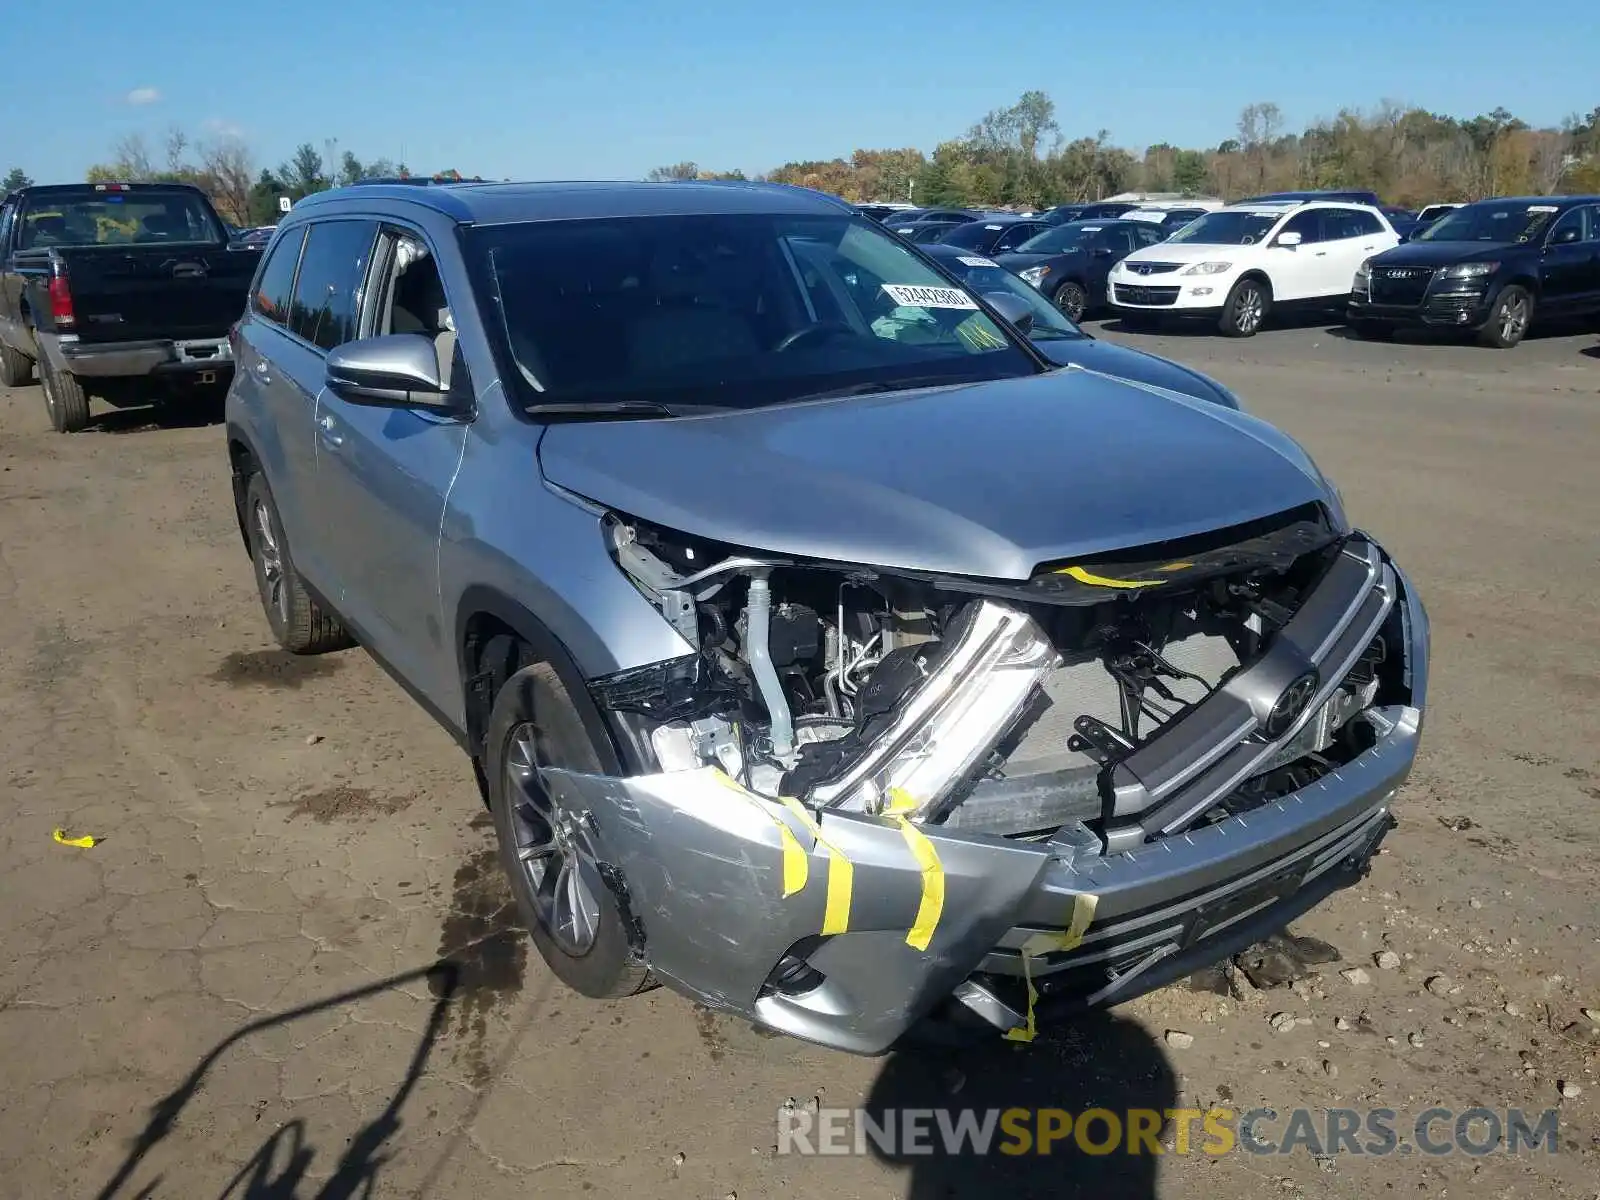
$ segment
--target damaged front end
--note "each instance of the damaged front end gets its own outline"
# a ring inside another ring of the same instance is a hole
[[[624,778],[549,771],[557,801],[590,817],[644,957],[658,977],[707,1004],[809,1040],[860,1053],[879,1053],[923,1019],[962,1021],[1026,1039],[1047,1010],[1121,1001],[1217,958],[1295,915],[1359,873],[1389,824],[1389,799],[1411,769],[1422,719],[1428,652],[1427,618],[1410,585],[1376,545],[1312,505],[1244,526],[1086,562],[1046,563],[1027,581],[973,580],[745,553],[614,517],[606,522],[616,562],[696,652],[592,682],[596,702],[656,769]]]

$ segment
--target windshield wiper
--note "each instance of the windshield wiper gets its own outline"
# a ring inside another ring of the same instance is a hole
[[[637,400],[620,401],[574,402],[550,402],[527,405],[523,411],[533,417],[566,418],[594,418],[598,419],[635,417],[646,418],[679,415],[666,406],[653,401]]]
[[[877,380],[826,390],[787,397],[788,402],[829,399],[937,386],[950,386],[983,381],[981,376],[928,375],[888,381]]]

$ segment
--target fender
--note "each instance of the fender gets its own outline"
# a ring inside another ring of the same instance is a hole
[[[633,774],[645,768],[646,742],[622,720],[608,721],[594,701],[587,681],[570,651],[539,617],[515,600],[492,588],[476,584],[466,587],[458,603],[455,624],[455,643],[465,702],[467,736],[474,753],[482,745],[495,697],[490,691],[492,682],[487,672],[473,672],[469,654],[470,625],[475,616],[490,616],[514,632],[532,651],[536,661],[546,662],[554,669],[571,698],[601,758],[602,773],[613,775]]]

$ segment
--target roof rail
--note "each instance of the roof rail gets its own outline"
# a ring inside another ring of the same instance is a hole
[[[426,186],[447,185],[459,183],[478,183],[489,182],[480,176],[466,177],[456,172],[448,175],[377,177],[363,178],[342,186],[387,185],[407,185]]]

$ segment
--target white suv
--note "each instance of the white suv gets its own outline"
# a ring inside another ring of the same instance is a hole
[[[1160,244],[1135,251],[1115,265],[1109,275],[1108,299],[1120,317],[1133,326],[1163,316],[1213,318],[1225,335],[1253,336],[1270,310],[1302,308],[1345,308],[1355,272],[1365,259],[1399,244],[1399,237],[1381,211],[1368,205],[1334,202],[1259,202],[1234,205],[1205,214]]]

